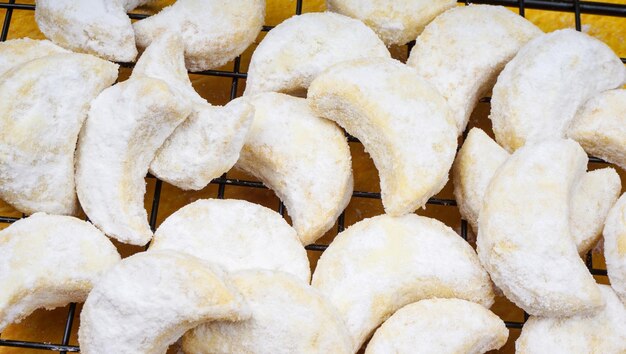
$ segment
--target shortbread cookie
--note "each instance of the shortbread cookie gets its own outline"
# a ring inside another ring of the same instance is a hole
[[[583,353],[604,354],[621,354],[626,352],[626,310],[612,289],[606,285],[599,285],[600,290],[605,304],[601,311],[595,314],[584,316],[574,316],[566,318],[540,317],[531,316],[524,324],[521,335],[516,342],[516,353],[525,354],[541,354],[545,353],[558,354]]]
[[[241,200],[230,200],[208,199],[194,202],[182,208],[167,218],[156,231],[149,251],[168,249],[181,251],[218,264],[231,272],[248,269],[262,269],[282,271],[289,273],[309,284],[310,280],[310,268],[307,254],[296,233],[278,213],[262,206]]]
[[[163,80],[143,77],[131,79],[116,85],[104,91],[92,102],[87,121],[80,135],[77,151],[76,184],[79,200],[86,214],[94,224],[108,235],[122,242],[137,245],[145,245],[153,236],[147,220],[147,213],[144,207],[144,196],[146,189],[144,178],[157,150],[174,130],[191,112],[191,103],[182,96],[171,90]]]
[[[415,70],[397,61],[388,59],[364,59],[341,63],[332,67],[316,78],[309,88],[308,96],[311,106],[317,115],[334,121],[360,140],[373,159],[380,176],[382,200],[386,213],[397,216],[412,212],[425,205],[428,199],[440,191],[448,181],[448,172],[453,162],[457,146],[456,127],[447,103],[434,87],[418,76]]]
[[[174,251],[160,251],[139,253],[125,259],[103,276],[89,295],[81,312],[79,334],[80,351],[86,354],[103,353],[135,354],[165,354],[168,348],[172,344],[187,331],[205,322],[219,320],[234,321],[246,319],[250,316],[249,308],[241,295],[221,268],[192,256]]]
[[[426,299],[407,305],[396,312],[376,330],[366,349],[365,354],[384,354],[388,353],[407,354],[453,354],[457,353],[472,354],[482,354],[491,350],[497,350],[506,343],[508,336],[508,331],[503,321],[493,313],[482,306],[472,302],[458,299]]]
[[[329,230],[350,200],[353,190],[353,181],[350,152],[346,137],[341,129],[334,123],[316,116],[309,107],[307,100],[278,93],[264,93],[252,97],[250,101],[255,108],[255,116],[251,129],[236,166],[259,179],[276,193],[285,205],[300,239],[304,245],[311,244]]]
[[[18,322],[40,307],[50,309],[67,305],[72,302],[83,302],[94,285],[107,270],[121,260],[120,256],[111,242],[98,230],[92,225],[73,217],[49,215],[44,213],[37,213],[27,218],[20,220],[0,232],[0,308],[0,332],[9,324]]]
[[[598,287],[579,256],[571,229],[569,213],[575,185],[584,177],[587,164],[587,156],[579,145],[572,140],[555,139],[521,148],[508,159],[497,171],[488,187],[480,213],[477,243],[478,255],[494,282],[510,300],[530,314],[537,316],[569,316],[593,313],[600,310],[603,304]]]
[[[506,66],[498,78],[493,90],[490,115],[496,139],[500,145],[511,152],[522,146],[527,142],[537,142],[545,139],[564,137],[580,105],[598,93],[622,85],[626,79],[626,69],[619,58],[607,45],[588,35],[571,29],[564,29],[540,36],[528,42]]]
[[[0,77],[0,155],[0,197],[22,213],[31,214],[39,211],[54,214],[75,214],[78,208],[75,189],[74,172],[76,142],[91,102],[101,91],[113,84],[117,77],[118,66],[90,55],[68,53],[47,56],[30,61],[11,70]]]
[[[429,298],[459,298],[475,302],[489,308],[494,300],[492,285],[487,273],[480,264],[476,254],[469,244],[451,229],[437,220],[410,214],[400,217],[383,215],[361,221],[351,226],[337,236],[320,258],[313,276],[312,284],[328,297],[338,309],[347,326],[352,339],[353,349],[355,353],[376,328],[397,310],[410,303]]]
[[[183,349],[186,353],[205,354],[253,353],[258,354],[312,354],[323,353],[352,354],[351,343],[346,327],[337,311],[320,292],[289,274],[264,270],[249,270],[233,274],[232,279],[234,285],[239,289],[251,308],[251,319],[239,322],[216,321],[204,324],[188,332],[183,338]]]
[[[607,271],[612,286],[626,307],[626,194],[624,194],[612,208],[607,218],[603,233],[604,237],[604,246]]]
[[[415,67],[419,74],[439,90],[446,99],[452,110],[459,134],[463,133],[476,103],[494,84],[498,74],[526,42],[542,34],[541,30],[529,21],[504,7],[487,5],[472,5],[452,8],[439,16],[425,28],[422,34],[418,37],[407,62],[409,66]]]
[[[604,92],[587,101],[584,105],[578,112],[568,131],[568,136],[580,143],[587,153],[613,163],[626,170],[626,89],[619,89]]]
[[[20,39],[8,40],[4,42],[0,42],[0,77],[10,69],[23,64],[29,61],[54,54],[68,53],[68,51],[56,45],[48,40],[35,40],[28,38],[22,38]]]
[[[293,17],[284,21],[269,32],[254,52],[252,56],[246,82],[245,95],[252,95],[262,92],[280,92],[291,93],[307,89],[314,78],[326,69],[333,65],[344,61],[361,58],[390,57],[390,53],[375,33],[361,22],[338,14],[327,12],[323,13],[309,13]]]
[[[231,0],[227,1],[215,0],[177,0],[174,4],[165,8],[155,15],[139,21],[133,24],[138,47],[145,48],[153,41],[165,33],[181,33],[184,43],[186,67],[191,71],[202,71],[218,67],[225,64],[239,55],[254,41],[261,30],[265,15],[265,0]]]
[[[421,33],[425,26],[443,12],[456,4],[455,0],[405,0],[401,1],[393,0],[327,0],[328,10],[361,20],[375,31],[388,46],[395,44],[402,45],[413,40]]]

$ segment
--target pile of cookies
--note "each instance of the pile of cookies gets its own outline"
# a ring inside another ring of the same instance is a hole
[[[156,15],[132,23],[126,12],[151,0],[38,0],[36,22],[49,40],[18,39],[0,43],[0,198],[29,216],[0,231],[0,331],[40,308],[52,308],[85,301],[78,335],[82,353],[164,353],[176,341],[184,353],[355,353],[365,346],[365,353],[481,353],[502,347],[509,336],[504,322],[489,309],[500,292],[530,315],[515,346],[520,353],[626,353],[626,195],[621,196],[621,179],[612,167],[587,172],[588,153],[626,169],[626,76],[623,63],[605,44],[583,33],[567,29],[546,33],[504,7],[484,5],[454,7],[455,1],[328,0],[329,12],[296,15],[271,29],[252,54],[244,95],[223,106],[212,106],[193,89],[187,72],[213,69],[239,56],[257,37],[264,21],[264,0],[179,0]],[[173,213],[153,233],[143,203],[147,173],[184,190],[199,190],[233,167],[257,177],[285,203],[292,226],[273,210],[242,200],[201,199]],[[378,171],[385,214],[360,221],[339,234],[322,255],[312,275],[305,249],[330,229],[353,196],[353,174],[346,132],[362,141]],[[476,251],[443,222],[414,214],[445,186],[451,173],[459,210],[477,234]],[[458,142],[480,97],[492,90],[490,118],[496,140],[480,129],[471,129],[460,148]],[[603,237],[610,286],[597,284],[581,258]],[[392,59],[387,46],[417,40],[406,63]],[[148,249],[122,259],[109,238]],[[118,62],[136,61],[130,78],[118,83]],[[82,209],[90,221],[75,218]]]

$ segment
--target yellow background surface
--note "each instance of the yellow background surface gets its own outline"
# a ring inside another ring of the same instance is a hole
[[[68,312],[67,307],[51,311],[39,310],[19,324],[11,325],[2,333],[0,338],[5,339],[60,343],[63,335],[64,325]],[[619,56],[626,57],[626,18],[586,15],[582,15],[583,30],[607,43]],[[168,216],[183,206],[198,199],[217,197],[217,184],[212,184],[199,192],[184,192],[164,182],[158,212],[157,226]],[[356,191],[379,192],[378,176],[371,160],[358,143],[351,143]],[[194,86],[200,94],[214,104],[219,105],[228,103],[232,79],[197,75],[191,75]],[[545,31],[550,31],[574,26],[574,14],[533,10],[526,9],[526,17]],[[243,199],[263,205],[276,210],[280,202],[271,190],[229,186],[225,190],[225,197]],[[15,10],[12,14],[9,39],[25,37],[44,38],[37,28],[33,11]],[[346,210],[345,221],[347,226],[365,218],[383,214],[383,209],[380,200],[353,198]],[[296,0],[267,0],[266,24],[274,26],[295,13]],[[429,205],[426,210],[418,210],[418,214],[438,218],[460,233],[460,216],[456,207]],[[492,310],[506,321],[523,321],[523,312],[503,298],[499,298]],[[479,103],[471,119],[470,126],[479,126],[489,132],[490,128],[488,118],[489,104]],[[325,7],[323,0],[304,0],[304,12],[323,11]],[[258,39],[242,56],[242,72],[246,71],[253,50],[263,37],[262,32]],[[154,191],[155,180],[147,178],[148,190],[145,198],[146,208],[150,212]],[[519,336],[519,330],[511,330],[509,341],[499,352],[514,353],[514,340]],[[149,8],[142,8],[135,12],[153,13],[172,1],[161,0]],[[41,353],[42,351],[0,347],[0,354],[19,353]],[[18,217],[22,215],[0,201],[0,215]],[[116,244],[124,257],[143,249],[138,247]],[[397,59],[406,61],[407,47],[395,47],[390,49]],[[337,233],[336,226],[317,243],[328,244]],[[70,344],[77,345],[76,335],[79,321],[77,310]],[[453,199],[451,183],[436,197]],[[236,171],[229,171],[228,178],[255,179]],[[604,267],[601,255],[594,255],[594,267]],[[313,268],[320,253],[308,251]],[[243,90],[246,80],[239,80],[238,96]],[[120,80],[126,79],[129,69],[122,69]],[[0,22],[5,18],[6,10],[0,9]],[[233,64],[229,63],[220,70],[232,70]],[[611,0],[610,2],[625,4],[626,0]],[[598,281],[607,283],[606,277],[599,276]],[[622,184],[626,183],[625,175],[621,170]],[[602,167],[606,165],[597,165],[590,168]],[[0,224],[0,228],[8,226]]]

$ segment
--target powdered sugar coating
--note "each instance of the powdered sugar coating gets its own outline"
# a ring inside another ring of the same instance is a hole
[[[310,280],[310,268],[307,254],[296,233],[278,213],[262,206],[241,200],[230,200],[208,199],[196,201],[182,208],[167,218],[156,231],[149,250],[171,249],[187,253],[197,257],[220,265],[230,272],[248,269],[263,269],[283,271],[291,274],[308,284]]]
[[[624,193],[610,211],[606,221],[603,233],[604,237],[604,246],[607,271],[611,285],[626,307],[626,195]]]
[[[9,324],[18,322],[38,308],[52,309],[56,307],[64,306],[72,302],[83,302],[94,285],[103,274],[120,260],[120,256],[111,242],[91,224],[69,216],[60,216],[37,213],[25,219],[19,220],[0,232],[0,318],[0,332]],[[62,267],[64,271],[54,271]]]
[[[385,215],[363,220],[351,226],[337,236],[320,258],[311,283],[322,292],[338,309],[350,332],[354,351],[358,350],[379,324],[400,308],[412,302],[435,297],[465,299],[489,307],[494,302],[492,286],[486,271],[481,266],[474,250],[450,228],[435,219],[410,214],[399,217]]]
[[[352,353],[350,340],[345,325],[336,310],[320,292],[286,273],[263,270],[251,270],[235,273],[232,277],[233,283],[242,293],[251,308],[252,315],[250,319],[236,323],[223,321],[204,324],[188,332],[183,338],[183,348],[187,353],[202,354],[228,354],[232,353],[249,354],[288,354],[295,353],[304,354],[327,353],[347,354]]]
[[[308,97],[311,107],[317,115],[336,122],[361,141],[372,158],[380,176],[382,200],[386,213],[397,216],[412,212],[425,205],[428,199],[440,191],[448,181],[448,172],[453,162],[457,144],[456,128],[446,101],[435,88],[419,77],[415,70],[397,61],[389,59],[361,59],[335,65],[316,78],[309,88]]]
[[[497,171],[487,189],[480,214],[477,244],[479,257],[495,283],[512,302],[532,315],[551,316],[568,316],[593,313],[601,309],[602,301],[597,285],[578,254],[571,230],[569,214],[573,192],[577,182],[584,176],[587,163],[587,156],[579,145],[571,140],[554,139],[538,144],[525,146],[512,155]]]
[[[173,251],[161,251],[139,253],[125,259],[104,275],[89,295],[81,312],[81,322],[78,334],[81,352],[87,354],[111,353],[128,354],[165,354],[169,345],[182,336],[184,332],[207,321],[219,320],[236,321],[250,317],[249,309],[243,298],[233,285],[225,272],[217,266],[189,255]]]
[[[112,84],[117,78],[118,66],[90,55],[69,53],[46,56],[13,68],[0,77],[0,144],[0,197],[18,210],[30,214],[41,211],[53,214],[73,214],[77,212],[77,203],[74,176],[74,153],[79,132],[87,115],[90,103],[101,91]]]
[[[266,185],[273,190],[284,203],[302,243],[306,245],[311,244],[331,228],[335,221],[348,204],[353,190],[353,181],[350,152],[346,137],[340,128],[334,123],[316,116],[309,107],[307,100],[278,93],[264,93],[251,97],[250,101],[255,108],[255,115],[249,135],[245,143],[236,166],[260,179]]]
[[[0,77],[10,69],[14,67],[35,59],[55,54],[68,53],[68,51],[47,40],[35,40],[28,38],[22,38],[20,39],[8,40],[0,43]]]
[[[497,350],[506,343],[508,336],[508,331],[503,321],[493,313],[479,304],[459,299],[426,299],[408,305],[400,309],[379,327],[370,341],[365,352],[367,354],[402,353],[436,354],[447,353],[482,354],[491,350]]]
[[[287,93],[308,88],[313,79],[323,71],[333,65],[344,61],[361,58],[390,58],[390,53],[374,32],[361,22],[342,15],[327,12],[322,13],[308,13],[290,18],[284,21],[269,32],[253,53],[248,72],[245,95],[252,95],[262,92],[283,92]]]
[[[170,89],[166,83],[160,80],[151,78],[134,78],[118,84],[104,91],[92,102],[87,121],[80,135],[77,152],[76,183],[79,200],[85,212],[92,222],[109,236],[123,242],[138,245],[145,245],[152,237],[143,200],[146,188],[144,178],[157,150],[180,123],[187,117],[191,110],[190,102]]]
[[[527,142],[537,142],[545,139],[564,137],[568,128],[580,105],[599,92],[617,87],[623,84],[626,79],[626,69],[619,58],[607,45],[588,35],[571,29],[564,29],[540,36],[528,42],[506,66],[498,78],[492,93],[490,117],[497,142],[510,152],[522,146]]]
[[[527,41],[543,33],[540,29],[524,18],[501,6],[481,5],[473,5],[453,8],[438,16],[428,25],[417,39],[406,65],[415,67],[419,74],[440,91],[450,106],[460,135],[464,131],[474,107],[478,100],[495,82],[497,76],[507,63]]]
[[[144,48],[164,33],[180,33],[184,41],[186,66],[191,71],[202,71],[218,67],[230,61],[240,54],[254,41],[261,30],[265,15],[265,0],[177,0],[174,4],[165,8],[155,15],[137,22],[133,23],[138,47]]]

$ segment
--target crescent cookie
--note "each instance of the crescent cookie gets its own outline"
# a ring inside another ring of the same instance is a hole
[[[387,353],[408,354],[449,354],[459,353],[470,354],[481,354],[491,350],[497,350],[505,344],[509,334],[504,322],[496,315],[479,304],[459,299],[426,299],[407,305],[396,312],[376,330],[366,349],[365,354],[383,354]]]
[[[352,349],[356,352],[377,327],[397,310],[410,303],[429,298],[458,298],[475,302],[487,307],[493,305],[494,295],[491,282],[487,273],[480,264],[477,256],[472,247],[450,228],[435,219],[410,214],[400,217],[383,215],[361,221],[351,226],[336,237],[320,258],[314,271],[312,285],[320,290],[338,309],[348,328],[353,344]]]
[[[375,31],[378,36],[389,46],[394,44],[401,45],[413,40],[421,33],[425,26],[443,12],[456,4],[455,0],[405,0],[401,1],[389,0],[327,0],[327,6],[329,10],[335,12],[361,20]]]
[[[617,55],[604,43],[586,34],[570,29],[565,29],[542,35],[528,42],[508,64],[499,76],[493,89],[490,117],[497,142],[511,152],[522,146],[527,142],[536,142],[547,139],[564,137],[569,126],[581,104],[598,93],[622,85],[626,79],[626,69]]]
[[[70,216],[60,216],[37,213],[27,218],[19,220],[0,232],[0,318],[0,332],[10,324],[19,322],[38,308],[51,309],[67,305],[72,302],[83,302],[94,285],[106,271],[120,261],[120,256],[111,242],[98,230],[90,224]]]
[[[308,354],[323,353],[352,354],[351,342],[344,324],[337,311],[319,291],[286,273],[263,270],[250,270],[236,273],[232,275],[233,284],[239,289],[251,308],[251,319],[239,322],[218,321],[204,324],[188,332],[183,338],[183,349],[185,353],[204,354],[228,354],[232,353],[251,354]]]
[[[308,97],[311,106],[317,115],[336,122],[361,141],[372,158],[379,173],[382,198],[386,213],[397,216],[412,212],[425,205],[428,199],[440,191],[448,181],[448,172],[453,162],[457,146],[456,128],[446,101],[435,88],[419,77],[415,70],[395,60],[385,59],[363,59],[338,64],[327,70],[315,79],[309,88]]]
[[[539,28],[524,18],[501,6],[481,5],[473,5],[453,8],[438,16],[428,25],[417,39],[406,65],[416,68],[420,75],[439,90],[446,99],[452,110],[459,134],[464,131],[475,105],[482,95],[490,90],[500,72],[525,43],[543,33]]]
[[[587,153],[601,158],[609,162],[614,163],[626,171],[626,89],[618,89],[606,91],[595,96],[585,103],[584,105],[578,112],[568,131],[568,137],[574,139],[584,148]]]
[[[147,220],[147,213],[144,207],[144,196],[146,189],[144,178],[157,150],[174,130],[189,114],[191,110],[190,102],[170,88],[164,81],[145,77],[130,79],[105,90],[92,102],[87,121],[81,133],[76,154],[76,187],[80,202],[86,214],[94,224],[108,235],[122,242],[137,245],[144,245],[149,242],[153,235]]]
[[[390,53],[375,33],[361,22],[338,14],[325,12],[323,13],[308,13],[289,18],[270,31],[261,42],[252,55],[246,82],[245,95],[252,95],[262,92],[282,92],[289,93],[306,90],[315,77],[328,68],[335,64],[353,59],[382,57],[390,59]]]
[[[282,271],[289,273],[309,284],[310,280],[310,267],[306,252],[295,232],[279,214],[268,208],[241,200],[230,200],[208,199],[194,202],[182,208],[171,215],[159,226],[150,245],[149,251],[168,249],[184,252],[205,260],[216,263],[231,272],[248,269],[264,269]]]
[[[530,317],[523,326],[521,335],[516,342],[516,353],[524,354],[545,353],[561,354],[580,353],[607,354],[618,354],[626,352],[626,310],[610,286],[604,285],[599,286],[605,305],[598,313],[590,315],[578,315],[570,317]]]
[[[141,48],[146,48],[155,40],[164,33],[180,33],[183,39],[185,50],[185,58],[187,69],[195,72],[215,68],[225,64],[239,55],[254,41],[261,30],[265,15],[265,0],[177,0],[174,4],[165,8],[155,15],[133,23],[137,44]]]
[[[626,307],[626,193],[619,198],[619,199],[610,212],[607,218],[603,233],[604,239],[604,247],[607,270],[611,285]]]
[[[75,188],[74,171],[76,142],[91,102],[100,92],[115,82],[119,66],[87,54],[62,53],[43,57],[29,61],[10,70],[0,77],[0,163],[0,197],[19,211],[30,214],[41,211],[53,214],[76,214],[78,207]]]
[[[255,108],[255,117],[236,166],[242,170],[258,178],[267,186],[275,192],[284,203],[299,237],[304,246],[313,243],[331,228],[348,203],[353,192],[353,179],[349,146],[342,130],[334,123],[316,116],[309,106],[307,100],[278,93],[264,93],[252,97],[250,101]]]
[[[480,213],[477,242],[478,255],[497,287],[501,289],[507,298],[530,314],[537,316],[569,316],[593,313],[601,309],[603,303],[598,286],[580,258],[572,235],[569,213],[574,187],[584,176],[587,164],[587,156],[579,145],[571,140],[554,139],[533,145],[526,145],[511,156],[498,170],[489,184]]]
[[[8,40],[4,42],[0,42],[0,77],[10,69],[16,66],[21,65],[29,61],[54,54],[68,53],[68,51],[47,40],[35,40],[28,38],[22,38],[20,39]]]
[[[205,322],[219,320],[236,321],[248,318],[250,314],[249,308],[239,291],[234,287],[224,271],[216,266],[189,255],[173,251],[160,251],[139,253],[124,259],[103,276],[88,296],[80,315],[79,341],[81,353],[90,354],[108,353],[131,354],[165,354],[169,346],[189,330]]]

